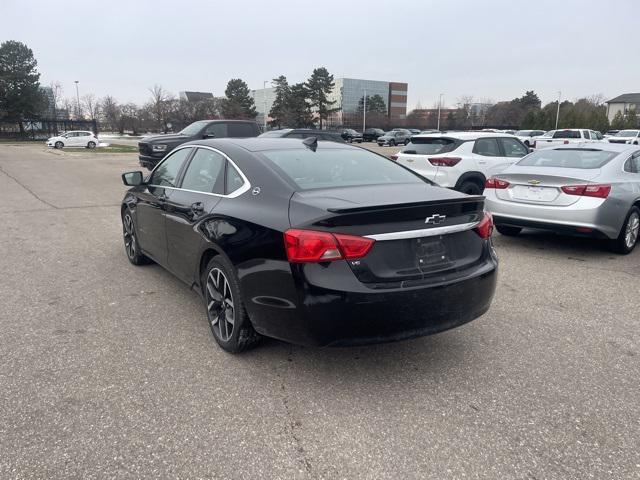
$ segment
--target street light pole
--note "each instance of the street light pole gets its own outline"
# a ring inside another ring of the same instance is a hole
[[[268,81],[263,81],[263,104],[264,108],[263,119],[263,131],[266,132],[267,124],[267,114],[266,110],[267,106],[266,91],[266,85]]]
[[[443,93],[440,93],[439,95],[438,110],[437,129],[439,132],[440,128],[440,121],[441,109]]]
[[[76,91],[77,97],[77,110],[76,117],[77,115],[77,120],[79,120],[80,114],[80,107],[79,92],[78,87],[79,81],[77,80],[75,80]]]
[[[366,116],[367,100],[367,96],[366,89],[364,89],[363,104],[363,135],[366,128]]]
[[[558,91],[558,101],[556,118],[555,127],[556,131],[558,128],[559,117],[560,103],[561,95],[561,91]]]

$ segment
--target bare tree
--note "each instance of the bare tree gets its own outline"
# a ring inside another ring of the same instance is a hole
[[[165,132],[168,130],[167,123],[168,115],[174,99],[173,96],[166,91],[159,85],[155,85],[149,89],[152,96],[152,107],[157,124],[160,129]]]
[[[89,93],[82,96],[81,100],[84,107],[90,119],[96,119],[98,115],[99,107],[100,105],[94,94]]]
[[[122,111],[116,100],[112,96],[108,95],[103,98],[101,105],[101,112],[105,122],[109,127],[110,131],[116,131],[120,130],[121,123],[120,122],[122,115]]]
[[[62,85],[59,81],[50,82],[49,86],[51,90],[51,98],[52,102],[51,109],[52,118],[56,119],[58,115],[57,112],[58,108],[58,104],[60,103],[63,90]]]

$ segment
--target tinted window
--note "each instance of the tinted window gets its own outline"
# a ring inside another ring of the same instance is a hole
[[[226,193],[229,194],[241,188],[244,183],[243,179],[235,167],[229,162],[227,162],[226,179]]]
[[[208,126],[204,132],[205,135],[213,136],[215,138],[223,138],[227,137],[227,124],[223,123],[215,123]]]
[[[640,132],[640,131],[636,130],[622,130],[615,134],[615,136],[624,137],[637,137]]]
[[[225,161],[223,156],[211,150],[199,148],[194,155],[189,164],[186,170],[182,181],[181,188],[200,192],[213,193],[222,193],[222,188],[214,189],[221,175]]]
[[[168,155],[159,166],[155,169],[149,182],[151,185],[175,187],[175,184],[178,174],[183,163],[190,153],[192,149],[190,148],[182,148]]]
[[[198,133],[204,126],[207,122],[205,121],[199,121],[193,123],[186,127],[181,131],[179,133],[184,135],[191,136],[192,136]]]
[[[557,131],[553,134],[553,138],[556,139],[560,138],[561,139],[577,139],[581,138],[580,133],[579,131],[563,130],[561,131]]]
[[[247,123],[231,123],[227,125],[228,137],[252,137],[256,136],[255,126]]]
[[[457,148],[458,143],[454,139],[448,138],[429,138],[413,137],[408,145],[404,148],[403,153],[408,154],[418,154],[429,155],[449,152]]]
[[[595,169],[600,168],[617,155],[616,152],[605,151],[592,149],[543,149],[535,152],[518,162],[517,165],[522,166],[554,167],[565,168],[590,169]]]
[[[510,157],[522,157],[529,153],[527,148],[518,141],[514,139],[510,138],[502,138],[498,140],[501,142],[504,152],[505,156]]]
[[[501,156],[501,155],[496,138],[480,138],[475,141],[473,152],[474,153],[485,156]]]
[[[371,184],[408,183],[424,183],[424,180],[392,161],[368,151],[359,149],[331,149],[314,151],[307,149],[298,150],[273,150],[261,152],[264,156],[282,170],[284,176],[289,178],[302,190],[319,188],[342,187]]]
[[[635,154],[634,156],[630,158],[625,162],[624,169],[626,172],[633,173],[640,173],[640,154]]]
[[[591,139],[590,134],[588,130],[583,130],[583,135],[585,139]],[[595,140],[595,137],[594,138]]]

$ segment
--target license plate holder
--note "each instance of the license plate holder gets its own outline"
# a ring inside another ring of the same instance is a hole
[[[448,262],[448,255],[446,247],[441,237],[430,237],[426,238],[418,238],[415,242],[415,249],[418,266],[421,267]]]

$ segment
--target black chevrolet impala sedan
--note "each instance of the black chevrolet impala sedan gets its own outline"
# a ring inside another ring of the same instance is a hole
[[[437,333],[466,323],[488,311],[496,285],[497,259],[491,243],[492,219],[483,209],[482,196],[469,196],[437,186],[387,158],[358,147],[315,140],[253,138],[203,140],[176,147],[145,179],[140,171],[122,174],[124,184],[129,186],[121,210],[126,255],[135,266],[154,260],[201,294],[215,341],[226,351],[239,352],[254,344],[263,335],[303,345],[349,345],[389,341]]]

